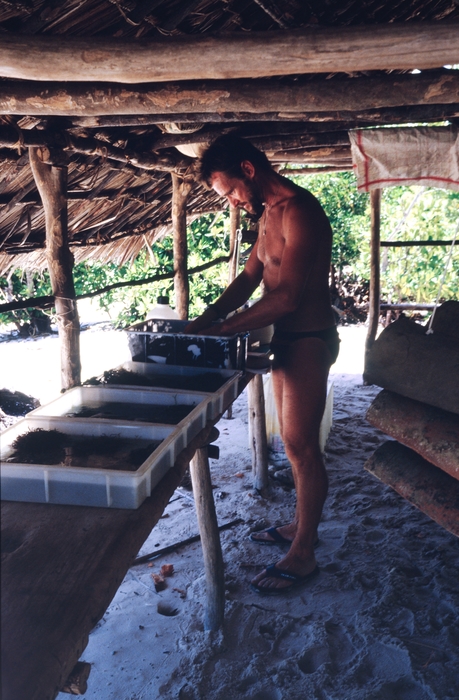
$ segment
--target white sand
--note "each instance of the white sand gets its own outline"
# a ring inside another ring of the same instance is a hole
[[[93,632],[82,658],[92,664],[86,700],[240,700],[456,700],[459,696],[459,541],[362,469],[365,461],[385,437],[365,422],[365,409],[380,389],[361,385],[364,327],[340,328],[343,350],[333,370],[335,389],[334,426],[327,445],[326,461],[330,479],[330,490],[319,531],[320,541],[316,556],[322,573],[308,585],[283,597],[267,598],[250,591],[249,580],[265,565],[276,561],[282,550],[250,543],[247,535],[255,529],[288,521],[294,511],[294,492],[273,482],[271,498],[264,500],[251,489],[251,460],[247,437],[247,412],[245,395],[236,402],[232,419],[219,422],[221,459],[210,463],[219,523],[241,517],[244,523],[221,534],[226,571],[227,597],[224,631],[217,633],[203,632],[204,577],[200,544],[184,547],[171,554],[130,570],[106,613]],[[59,391],[57,339],[0,343],[1,367],[10,366],[0,383],[47,400]],[[141,555],[198,533],[191,493],[186,498],[176,495],[141,550]],[[82,336],[84,377],[114,366],[124,359],[127,351],[122,333],[86,331]],[[165,591],[156,594],[151,576],[165,563],[173,563],[175,571]],[[175,617],[158,613],[158,605],[177,611]],[[13,358],[20,363],[13,371]]]

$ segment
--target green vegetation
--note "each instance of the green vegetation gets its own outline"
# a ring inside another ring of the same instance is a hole
[[[291,179],[310,190],[321,202],[331,222],[334,233],[333,263],[339,279],[363,282],[368,279],[369,261],[369,195],[357,191],[354,174],[349,172],[309,176],[295,175],[292,168]],[[459,218],[459,193],[434,188],[397,187],[384,190],[382,201],[382,240],[449,240],[454,237]],[[448,256],[449,247],[417,247],[383,248],[381,256],[382,278],[382,299],[394,302],[409,301],[426,303],[435,301]],[[119,268],[113,264],[78,264],[74,270],[76,295],[94,291],[119,281],[135,280],[173,271],[172,238],[168,237],[141,252],[136,260]],[[161,293],[168,294],[174,306],[173,279],[141,286],[113,290],[95,298],[118,326],[125,326],[143,318]],[[229,215],[226,211],[215,215],[207,215],[194,220],[189,227],[189,267],[192,268],[229,253]],[[190,318],[200,313],[227,286],[228,270],[227,264],[220,264],[190,278]],[[15,271],[8,280],[0,279],[3,300],[51,294],[48,274]],[[441,294],[441,300],[459,298],[459,245],[454,249]],[[32,329],[37,326],[37,317],[42,317],[42,312],[26,310],[0,314],[0,324],[15,322],[19,329],[32,322]]]

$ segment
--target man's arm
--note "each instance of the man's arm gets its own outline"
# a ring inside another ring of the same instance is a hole
[[[209,307],[205,312],[188,324],[185,329],[185,333],[196,333],[208,328],[219,318],[226,317],[230,312],[235,310],[244,304],[250,297],[262,280],[263,274],[263,266],[258,257],[257,249],[259,244],[256,242],[252,250],[248,260],[243,270],[232,282],[214,304]]]

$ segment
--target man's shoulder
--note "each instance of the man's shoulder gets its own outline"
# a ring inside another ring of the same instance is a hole
[[[297,187],[292,193],[290,197],[286,198],[284,206],[284,216],[291,217],[289,216],[304,215],[324,216],[324,211],[318,199],[309,191],[303,188]]]

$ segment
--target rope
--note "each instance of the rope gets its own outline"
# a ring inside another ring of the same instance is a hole
[[[446,276],[447,272],[454,248],[455,244],[459,231],[459,224],[458,222],[452,242],[445,265],[444,271],[440,282],[438,290],[434,308],[429,322],[428,327],[426,334],[433,334],[432,325],[434,318],[439,302],[441,292]]]

